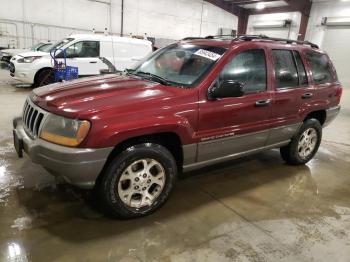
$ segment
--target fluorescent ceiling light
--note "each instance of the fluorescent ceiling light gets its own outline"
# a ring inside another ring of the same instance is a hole
[[[265,6],[266,8],[265,3],[261,2],[256,5],[256,9],[261,10],[265,8]]]

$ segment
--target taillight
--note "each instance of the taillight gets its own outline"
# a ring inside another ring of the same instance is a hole
[[[338,105],[340,102],[343,91],[343,89],[340,85],[337,90],[337,92],[336,94]]]

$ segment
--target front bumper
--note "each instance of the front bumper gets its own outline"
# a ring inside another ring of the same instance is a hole
[[[20,157],[22,150],[30,157],[33,162],[41,165],[51,173],[57,176],[63,177],[66,182],[73,185],[84,188],[92,188],[105,163],[113,148],[92,149],[84,148],[73,148],[57,145],[38,138],[34,139],[30,138],[24,130],[21,118],[16,118],[13,122],[14,141],[20,148],[18,152]]]
[[[17,63],[13,58],[9,64],[10,74],[10,76],[17,80],[27,84],[33,84],[34,82],[34,78],[37,71],[28,66],[28,64],[24,63]]]

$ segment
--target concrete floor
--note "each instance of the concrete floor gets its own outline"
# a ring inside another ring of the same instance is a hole
[[[81,191],[64,185],[60,185],[41,167],[32,163],[28,158],[18,159],[12,145],[11,119],[15,116],[20,115],[25,98],[30,89],[10,79],[6,70],[0,70],[0,254],[0,261],[225,261],[349,261],[350,255],[350,90],[345,90],[342,102],[343,108],[340,115],[332,125],[324,130],[324,139],[316,158],[305,166],[294,167],[285,165],[279,156],[279,152],[274,150],[191,173],[180,179],[175,190],[167,204],[157,212],[145,218],[123,221],[109,219],[99,212],[98,205],[89,192]]]

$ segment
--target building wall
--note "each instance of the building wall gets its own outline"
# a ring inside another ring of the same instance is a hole
[[[337,70],[339,79],[346,88],[350,86],[349,64],[350,58],[350,50],[349,46],[350,38],[350,26],[329,26],[329,27],[321,25],[322,17],[350,17],[350,2],[332,1],[318,1],[313,3],[306,35],[306,39],[307,39],[319,45],[321,49],[327,52],[331,58]]]
[[[298,37],[301,19],[301,14],[298,12],[290,12],[288,13],[263,14],[261,15],[252,15],[249,17],[247,29],[247,34],[264,34],[268,36],[287,38],[289,34],[290,39],[296,40]],[[263,22],[282,20],[287,20],[287,19],[292,21],[290,29],[277,29],[271,28],[259,29],[255,29],[253,25],[256,23]]]
[[[321,46],[322,48],[323,41],[327,28],[321,25],[321,21],[323,17],[333,17],[346,16],[350,16],[350,2],[344,2],[332,0],[327,1],[320,1],[314,2],[311,10],[309,22],[306,35],[306,39],[307,39]]]
[[[48,40],[55,41],[72,33],[85,32],[91,32],[93,28],[98,31],[103,31],[105,27],[114,34],[119,34],[121,29],[121,0],[99,0],[99,2],[91,0],[2,0],[0,11],[0,46],[9,45],[19,47],[28,47],[40,40]],[[203,36],[211,34],[218,34],[219,27],[237,29],[238,19],[237,17],[203,0],[124,0],[124,34],[144,35],[153,36],[157,38],[178,39],[189,36]]]
[[[188,36],[202,36],[218,34],[218,29],[223,27],[237,29],[238,19],[237,17],[211,4],[201,0],[194,0],[190,1],[186,0],[125,0],[125,33],[131,33],[141,35],[145,33],[152,34],[156,37],[178,39]]]

